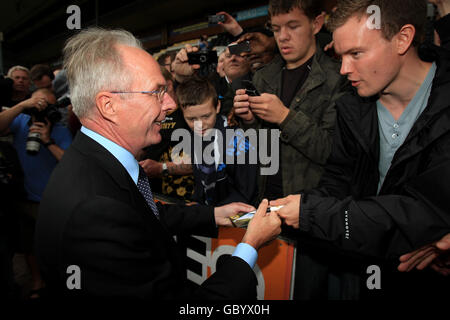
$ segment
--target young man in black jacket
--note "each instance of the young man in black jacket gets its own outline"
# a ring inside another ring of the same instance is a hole
[[[316,286],[310,296],[301,298],[338,298],[350,299],[370,297],[386,298],[437,297],[448,288],[448,280],[432,270],[404,273],[397,272],[398,257],[440,239],[450,231],[449,181],[450,177],[450,61],[447,52],[436,49],[436,61],[432,63],[419,60],[418,49],[426,16],[426,0],[342,0],[328,25],[334,32],[335,49],[342,57],[341,73],[348,77],[358,93],[348,94],[337,101],[337,119],[335,139],[330,157],[318,188],[272,202],[271,205],[285,205],[278,213],[288,225],[298,230],[299,241],[323,262],[323,268],[309,279],[316,279],[304,285]],[[379,267],[378,278],[373,286],[372,269],[373,264]]]

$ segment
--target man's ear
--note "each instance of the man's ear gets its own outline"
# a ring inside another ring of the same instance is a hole
[[[322,12],[321,14],[316,17],[315,18],[313,21],[313,34],[316,35],[322,28],[324,24],[325,18],[325,12]]]
[[[116,122],[117,110],[117,103],[115,103],[114,95],[112,93],[104,91],[102,91],[97,94],[95,99],[96,105],[96,107],[99,113],[104,119],[115,123]]]
[[[416,31],[414,26],[410,24],[405,24],[395,36],[396,40],[397,49],[397,53],[401,55],[405,54],[409,49],[412,45],[416,32]]]
[[[219,114],[221,106],[221,102],[218,98],[218,102],[216,108],[216,113]]]

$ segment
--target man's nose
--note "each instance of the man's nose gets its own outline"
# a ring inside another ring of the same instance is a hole
[[[162,104],[161,102],[162,107],[162,111],[167,113],[171,112],[175,110],[177,106],[175,102],[170,95],[166,92],[163,97]]]
[[[287,28],[287,27],[284,26],[280,28],[279,35],[279,39],[280,41],[284,41],[289,40],[290,36],[288,31]]]
[[[350,62],[344,57],[343,56],[341,64],[340,73],[342,75],[349,75],[352,71],[352,66]]]

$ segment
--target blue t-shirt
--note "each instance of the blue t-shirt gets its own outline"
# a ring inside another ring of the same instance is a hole
[[[14,140],[13,144],[18,155],[24,174],[24,185],[27,195],[27,199],[33,201],[40,202],[42,194],[53,170],[58,162],[51,152],[45,147],[41,145],[39,152],[35,155],[29,155],[26,151],[26,143],[29,132],[29,124],[30,116],[25,114],[19,114],[13,121],[10,126],[10,130],[14,135]],[[56,145],[65,150],[69,147],[72,141],[72,137],[70,132],[66,127],[59,123],[53,126],[51,133],[51,138],[55,140]]]
[[[399,148],[404,142],[414,124],[425,109],[427,105],[431,92],[433,80],[437,69],[436,63],[433,63],[428,73],[426,78],[415,95],[402,114],[400,118],[396,121],[391,114],[382,104],[378,99],[377,104],[377,110],[379,123],[380,141],[380,148],[379,171],[380,176],[377,195],[379,193],[392,161],[395,154]]]

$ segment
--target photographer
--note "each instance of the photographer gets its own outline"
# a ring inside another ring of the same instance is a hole
[[[224,53],[223,70],[229,87],[223,98],[221,112],[219,113],[227,116],[231,110],[233,105],[234,92],[231,88],[231,83],[236,79],[246,76],[250,71],[248,60],[238,55],[230,54],[228,47]],[[195,64],[189,64],[189,53],[198,52],[198,48],[186,44],[186,47],[178,52],[177,56],[172,64],[172,68],[175,74],[175,78],[177,82],[182,83],[192,76],[202,66]]]
[[[49,89],[39,89],[33,93],[32,97],[19,103],[11,108],[0,113],[0,133],[4,134],[10,132],[14,135],[13,145],[17,153],[24,172],[24,186],[26,193],[26,199],[20,203],[21,219],[21,245],[26,257],[31,273],[32,281],[30,298],[39,298],[42,294],[41,290],[44,286],[33,252],[34,226],[42,194],[53,170],[58,162],[62,157],[66,148],[70,145],[72,140],[71,135],[67,128],[58,123],[49,120],[54,118],[55,110],[51,113],[47,110],[54,110],[56,101],[54,94]]]
[[[11,107],[22,101],[27,100],[30,96],[30,71],[26,68],[22,66],[14,66],[10,68],[6,77],[13,80],[12,86],[7,80],[2,82],[2,88],[1,107]]]

